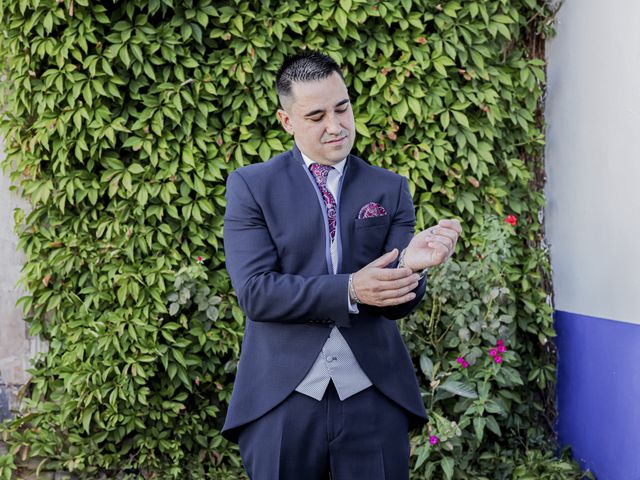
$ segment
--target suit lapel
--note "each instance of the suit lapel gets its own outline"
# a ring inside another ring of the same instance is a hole
[[[307,167],[297,146],[294,144],[292,151],[292,175],[295,180],[294,183],[300,190],[299,201],[295,208],[302,208],[305,213],[305,219],[310,222],[316,225],[321,224],[321,231],[324,239],[325,253],[324,251],[327,268],[327,273],[333,273],[333,269],[330,250],[331,246],[328,230],[328,221],[326,209],[322,195],[312,174]],[[320,219],[316,218],[318,213],[320,213]]]
[[[340,242],[338,252],[338,273],[342,273],[342,267],[350,262],[345,262],[344,255],[349,253],[350,249],[355,247],[352,243],[352,233],[354,218],[353,212],[356,202],[355,198],[358,185],[358,171],[360,166],[356,157],[349,155],[342,178],[340,194],[340,201],[339,205],[338,216],[340,223]]]

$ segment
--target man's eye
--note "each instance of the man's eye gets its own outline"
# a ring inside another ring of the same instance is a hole
[[[337,109],[336,112],[340,114],[345,113],[347,110],[347,108],[342,108],[344,109]]]
[[[310,120],[314,122],[318,122],[322,120],[323,117],[321,116],[317,117],[309,117]]]

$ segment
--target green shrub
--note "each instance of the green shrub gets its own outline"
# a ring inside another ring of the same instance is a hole
[[[554,462],[550,457],[556,446],[546,430],[531,422],[531,392],[524,388],[527,379],[524,374],[531,369],[520,344],[516,293],[508,275],[517,260],[510,245],[519,229],[494,216],[487,216],[481,229],[470,237],[471,248],[466,259],[451,261],[433,270],[429,277],[429,291],[425,309],[414,313],[401,323],[412,356],[419,360],[423,398],[430,414],[430,422],[413,436],[414,471],[421,472],[420,478],[458,478],[462,479],[503,478],[543,478],[554,479],[583,478],[580,470],[571,462]],[[546,369],[544,375],[554,374],[552,369]]]
[[[0,455],[0,479],[5,480],[11,480],[12,476],[12,472],[16,470],[16,466],[14,462],[13,456],[9,454]]]
[[[48,340],[49,350],[36,358],[18,417],[4,426],[14,455],[45,457],[46,468],[67,470],[85,478],[239,478],[238,452],[218,434],[231,389],[244,321],[225,271],[221,237],[225,178],[236,167],[266,160],[292,143],[275,121],[274,73],[286,54],[305,48],[323,49],[343,65],[357,120],[356,154],[410,178],[420,229],[442,217],[461,217],[465,229],[457,261],[435,273],[431,301],[402,325],[421,375],[426,401],[434,407],[431,424],[414,441],[415,479],[433,470],[435,478],[481,478],[470,473],[517,475],[516,457],[552,449],[553,383],[552,326],[546,253],[542,247],[542,127],[539,106],[544,80],[543,48],[551,12],[544,0],[413,1],[325,0],[318,2],[129,0],[109,3],[84,0],[7,0],[0,5],[2,32],[4,166],[34,209],[15,213],[16,230],[27,258],[21,283],[30,293],[19,300],[32,334]],[[517,215],[520,223],[509,236],[487,238],[485,216]],[[503,324],[508,334],[509,355],[498,370],[484,354]],[[456,371],[455,357],[462,353],[477,357],[467,372]],[[429,429],[448,439],[434,448],[425,447]],[[516,452],[506,467],[491,460],[498,451]],[[493,263],[475,261],[477,251],[500,255]],[[480,335],[471,328],[475,320],[489,325]]]

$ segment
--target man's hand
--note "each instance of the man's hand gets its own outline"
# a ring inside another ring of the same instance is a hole
[[[411,292],[418,286],[419,276],[407,268],[390,269],[385,267],[397,259],[399,253],[396,248],[375,260],[357,272],[353,274],[352,279],[353,285],[360,303],[369,305],[382,307],[402,304],[415,298],[415,293]]]
[[[458,238],[462,230],[459,220],[441,220],[437,225],[429,228],[415,235],[409,244],[405,253],[404,260],[404,264],[415,272],[423,270],[425,268],[435,266],[443,263],[451,257],[454,252]]]

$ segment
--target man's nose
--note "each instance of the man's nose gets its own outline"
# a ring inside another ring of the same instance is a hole
[[[326,133],[337,135],[342,131],[342,127],[339,119],[337,115],[327,115]]]

